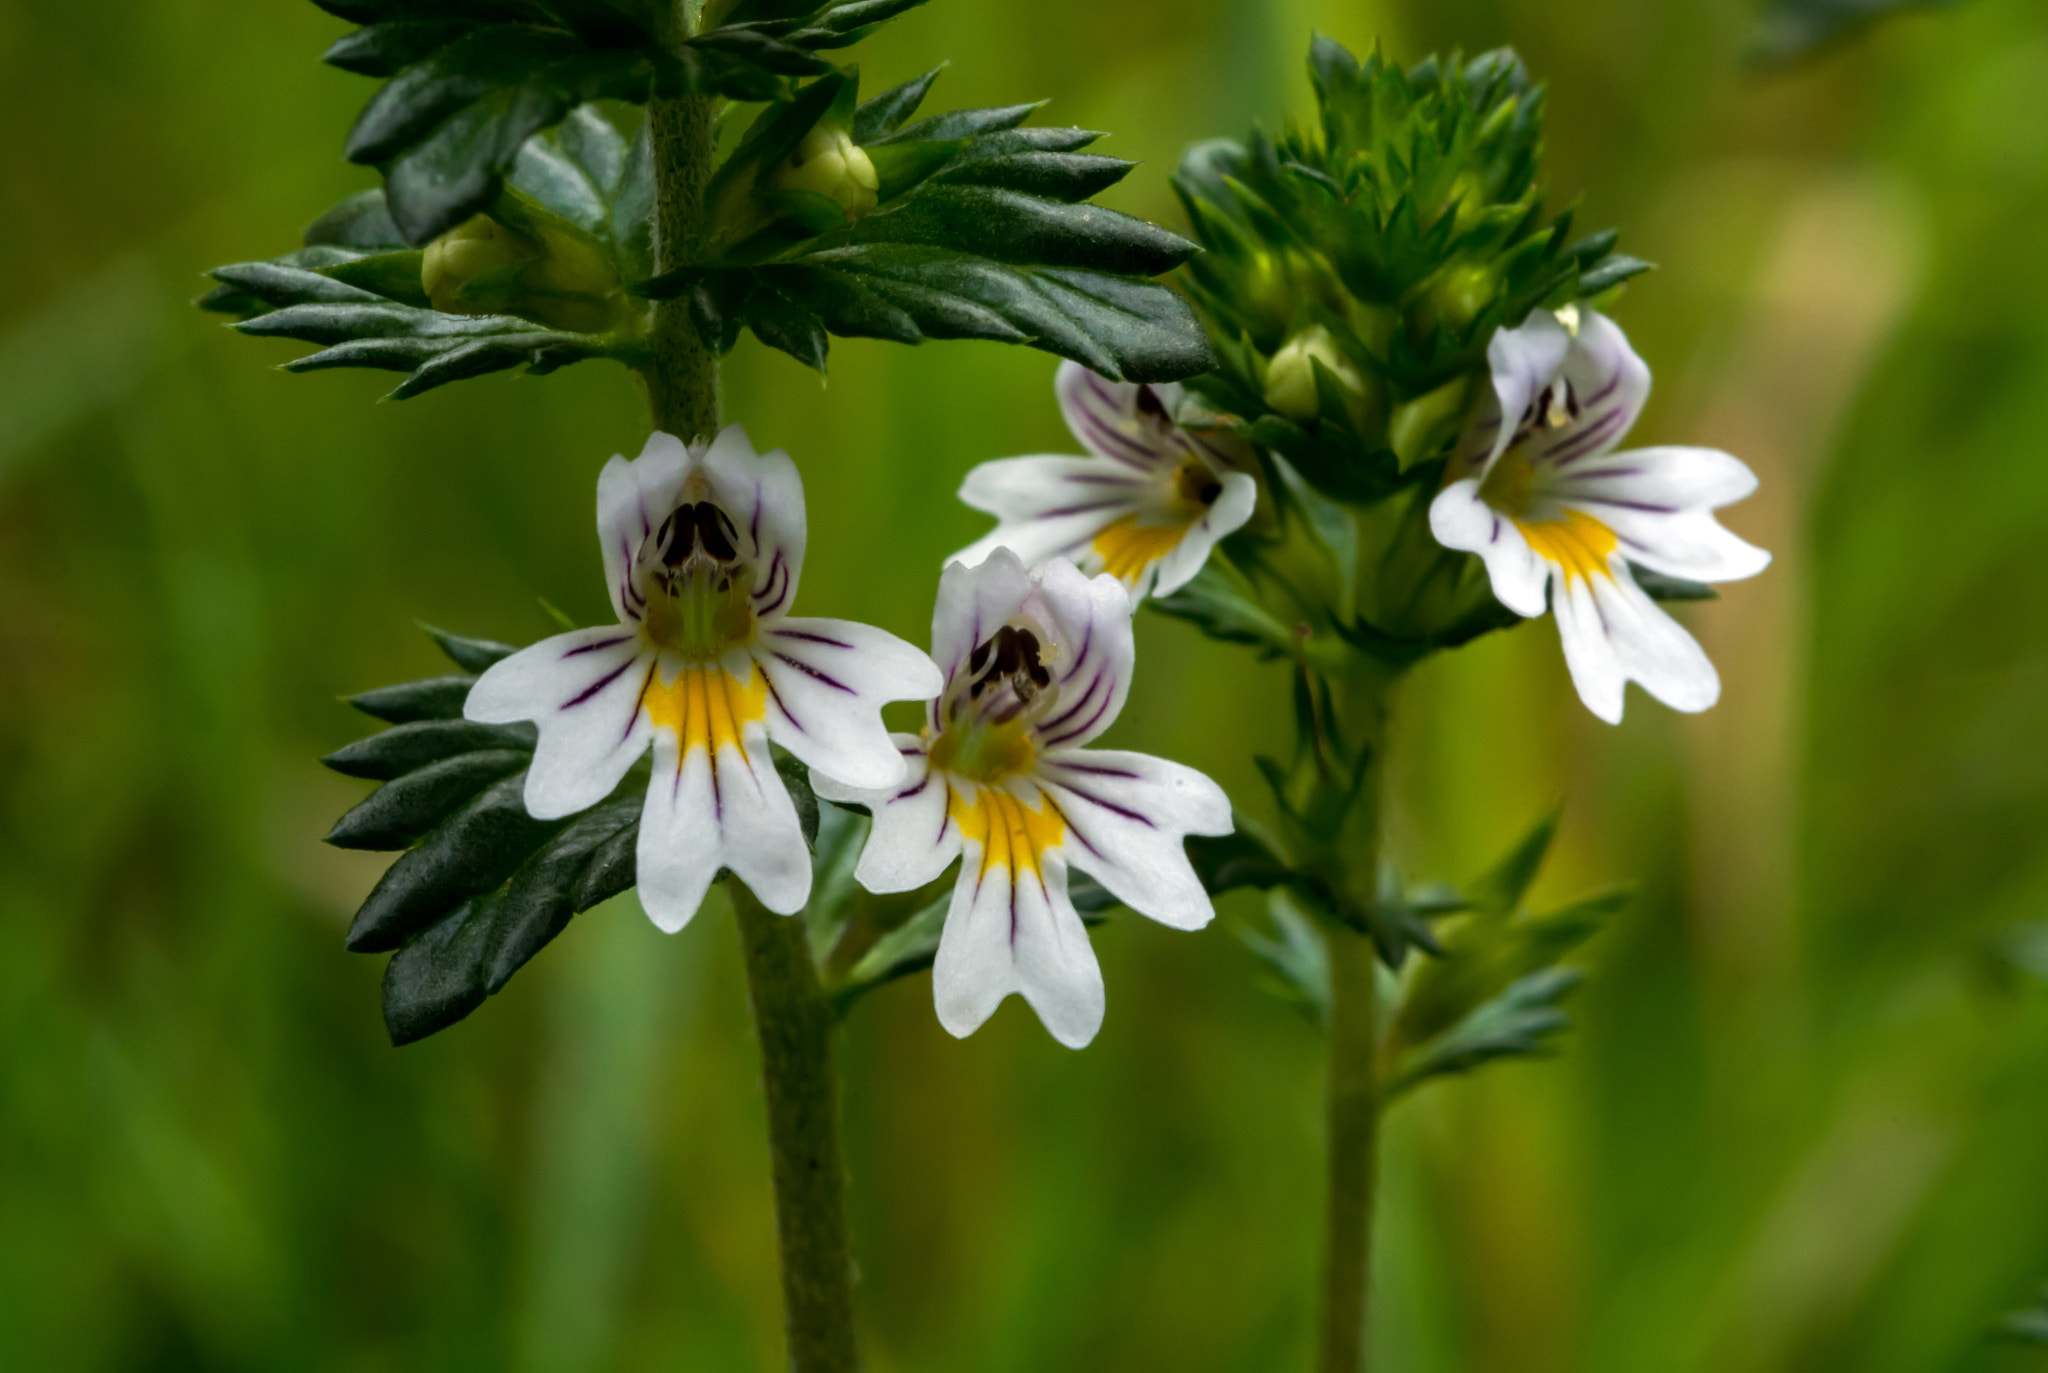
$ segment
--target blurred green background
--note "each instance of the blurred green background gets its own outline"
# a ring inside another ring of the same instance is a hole
[[[1770,573],[1689,614],[1727,682],[1718,710],[1687,720],[1633,693],[1626,725],[1606,729],[1575,702],[1546,622],[1429,664],[1406,690],[1393,845],[1412,873],[1467,878],[1557,799],[1568,803],[1550,896],[1634,877],[1645,896],[1587,955],[1595,972],[1560,1060],[1492,1069],[1400,1107],[1388,1142],[1376,1344],[1393,1373],[2023,1369],[2048,1359],[1985,1334],[2048,1275],[2048,994],[1999,952],[2048,911],[2048,250],[2048,14],[2036,0],[1988,0],[1896,20],[1795,69],[1763,77],[1742,66],[1748,0],[937,0],[858,52],[873,89],[951,57],[934,106],[1051,97],[1045,119],[1115,131],[1105,150],[1144,161],[1113,203],[1178,225],[1165,177],[1185,143],[1306,109],[1309,30],[1400,56],[1513,43],[1552,85],[1549,184],[1661,267],[1617,311],[1659,378],[1639,439],[1729,447],[1765,480],[1727,522],[1778,554]],[[206,265],[276,254],[327,204],[370,182],[338,149],[369,84],[315,62],[344,25],[299,2],[0,0],[0,301],[0,1367],[11,1369],[772,1370],[781,1357],[760,1092],[729,914],[715,901],[682,936],[661,937],[626,899],[588,914],[471,1020],[414,1048],[389,1049],[377,1013],[381,960],[345,955],[340,934],[383,861],[318,842],[362,789],[314,762],[367,727],[336,696],[439,669],[413,619],[522,642],[550,631],[537,596],[594,620],[605,606],[589,514],[597,466],[644,435],[642,404],[621,370],[587,363],[546,381],[493,378],[386,406],[387,376],[272,372],[289,347],[236,338],[186,306]],[[1091,1050],[1060,1050],[1015,1001],[964,1044],[939,1030],[921,977],[862,1003],[843,1037],[863,1308],[875,1370],[1268,1370],[1306,1367],[1318,1228],[1320,1047],[1231,934],[1251,900],[1199,936],[1120,919],[1097,933],[1111,1010]],[[728,414],[803,464],[814,518],[802,609],[869,619],[922,643],[938,561],[983,527],[950,493],[977,460],[1065,448],[1044,355],[986,345],[835,344],[830,385],[747,342],[728,368]],[[1284,679],[1150,615],[1133,698],[1110,742],[1186,758],[1260,808],[1251,752],[1285,747]]]

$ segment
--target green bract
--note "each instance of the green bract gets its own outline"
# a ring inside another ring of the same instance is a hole
[[[830,334],[917,343],[929,338],[975,338],[1027,344],[1082,363],[1111,378],[1166,381],[1201,371],[1214,361],[1199,323],[1180,297],[1146,278],[1172,270],[1198,251],[1195,244],[1144,221],[1085,202],[1124,177],[1135,164],[1082,151],[1102,135],[1080,129],[1024,128],[1036,105],[968,109],[907,124],[938,74],[934,72],[855,105],[856,77],[834,72],[764,110],[708,188],[712,235],[694,261],[642,287],[654,299],[686,297],[702,335],[723,352],[745,327],[768,344],[822,370]],[[773,174],[820,124],[844,128],[878,175],[877,206],[855,217],[829,196],[787,188]]]
[[[348,159],[384,170],[392,218],[408,244],[421,245],[492,205],[529,136],[560,122],[578,105],[605,97],[636,102],[694,94],[749,100],[774,99],[792,77],[813,76],[832,69],[818,52],[843,47],[922,0],[832,0],[825,4],[751,0],[728,6],[721,22],[672,42],[664,41],[664,6],[648,0],[315,0],[323,9],[365,26],[330,47],[325,60],[346,70],[388,79],[360,114],[345,146]]]
[[[1514,54],[1503,49],[1467,62],[1426,60],[1405,71],[1374,55],[1362,64],[1332,40],[1316,38],[1310,64],[1321,117],[1315,127],[1195,145],[1174,180],[1205,253],[1188,267],[1188,289],[1210,324],[1223,365],[1192,385],[1258,444],[1285,455],[1312,484],[1341,501],[1374,502],[1411,483],[1429,482],[1485,379],[1485,347],[1495,328],[1520,323],[1530,310],[1600,295],[1647,266],[1613,251],[1613,233],[1571,241],[1569,213],[1548,217],[1537,178],[1544,96]]]

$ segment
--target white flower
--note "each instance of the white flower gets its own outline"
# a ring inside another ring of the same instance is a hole
[[[1460,441],[1447,485],[1431,506],[1431,528],[1442,545],[1482,556],[1497,599],[1523,617],[1542,615],[1548,597],[1575,686],[1590,711],[1618,724],[1629,679],[1676,710],[1701,712],[1718,700],[1720,679],[1699,645],[1636,584],[1629,564],[1698,583],[1737,580],[1762,572],[1771,556],[1723,529],[1711,512],[1748,496],[1758,484],[1749,467],[1727,453],[1703,448],[1661,447],[1615,452],[1648,398],[1649,372],[1617,326],[1598,313],[1568,309],[1559,315],[1537,310],[1519,329],[1497,331],[1488,348],[1494,391]]]
[[[933,622],[933,653],[946,678],[921,734],[894,736],[910,767],[902,784],[880,790],[813,780],[821,797],[868,806],[874,823],[855,875],[872,892],[908,891],[933,880],[964,854],[934,967],[934,995],[941,1024],[963,1038],[983,1024],[1007,995],[1019,991],[1059,1042],[1078,1048],[1092,1040],[1104,1015],[1103,981],[1085,929],[1068,895],[1068,866],[1081,868],[1130,908],[1176,929],[1201,928],[1214,910],[1184,851],[1186,835],[1227,835],[1233,826],[1230,801],[1214,782],[1190,768],[1141,754],[1084,748],[1117,718],[1128,692],[1134,653],[1129,596],[1112,576],[1086,577],[1064,558],[1028,572],[1014,552],[999,549],[977,568],[954,563],[942,575]]]
[[[1064,362],[1057,372],[1055,390],[1070,430],[1092,456],[1028,456],[987,462],[970,471],[958,494],[965,503],[999,517],[998,529],[954,556],[969,565],[979,564],[997,548],[1008,547],[1032,566],[1054,557],[1068,557],[1085,572],[1113,574],[1137,597],[1171,594],[1197,573],[1217,541],[1242,526],[1253,512],[1257,484],[1212,440],[1176,425],[1173,416],[1182,396],[1180,386],[1114,383],[1073,362]]]
[[[673,932],[689,921],[721,867],[730,870],[772,911],[794,913],[808,900],[812,870],[796,812],[770,754],[771,740],[822,774],[858,786],[887,787],[907,770],[880,719],[884,701],[927,698],[941,683],[935,664],[910,644],[864,624],[789,616],[805,553],[806,525],[802,481],[786,452],[756,455],[740,425],[731,425],[709,443],[688,446],[666,433],[653,434],[637,461],[614,456],[599,475],[597,526],[617,624],[574,631],[539,642],[491,666],[466,698],[466,717],[487,722],[535,721],[540,735],[524,791],[528,810],[540,820],[569,816],[604,799],[652,744],[653,768],[638,838],[637,879],[642,904],[659,928]]]

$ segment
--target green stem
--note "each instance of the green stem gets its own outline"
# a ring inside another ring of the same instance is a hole
[[[850,1373],[861,1368],[854,1328],[851,1253],[845,1201],[845,1169],[839,1149],[837,1089],[831,1042],[836,1019],[812,964],[802,919],[768,913],[736,879],[727,883],[735,907],[763,1063],[790,1366],[794,1373]]]
[[[1333,921],[1326,926],[1331,997],[1326,1112],[1326,1220],[1317,1367],[1320,1373],[1363,1373],[1367,1365],[1367,1320],[1380,1110],[1377,952],[1370,935]],[[1367,909],[1377,894],[1383,749],[1390,681],[1375,667],[1347,684],[1346,717],[1353,738],[1370,751],[1366,772],[1343,823],[1341,846],[1345,885],[1356,905]]]
[[[861,1367],[854,1331],[851,1263],[832,1038],[836,1019],[811,961],[802,918],[768,913],[738,880],[727,883],[735,907],[763,1064],[789,1361],[793,1373],[853,1373]],[[704,98],[655,101],[649,111],[656,186],[656,257],[661,272],[687,262],[701,233],[704,192],[714,164],[713,103]],[[650,356],[644,371],[654,427],[688,440],[711,437],[720,422],[717,358],[697,335],[684,300],[657,304],[650,334]]]
[[[652,101],[648,110],[656,186],[655,242],[657,275],[687,265],[702,233],[705,188],[712,173],[715,153],[714,102],[704,96]],[[689,315],[687,296],[656,304],[648,340],[649,360],[644,370],[654,427],[688,441],[712,436],[718,427],[720,398],[716,356],[700,337]]]

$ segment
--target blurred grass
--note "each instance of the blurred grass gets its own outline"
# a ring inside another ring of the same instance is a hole
[[[1045,119],[1115,130],[1107,149],[1145,162],[1115,203],[1177,223],[1165,176],[1184,143],[1306,108],[1301,59],[1310,26],[1400,55],[1513,42],[1552,85],[1551,185],[1663,267],[1619,311],[1660,378],[1641,439],[1732,447],[1767,483],[1729,522],[1779,553],[1774,570],[1691,615],[1728,683],[1716,713],[1682,721],[1637,695],[1623,729],[1601,727],[1573,701],[1547,624],[1428,665],[1409,688],[1395,841],[1411,871],[1466,877],[1557,796],[1570,803],[1551,894],[1634,876],[1646,895],[1602,944],[1563,1060],[1459,1082],[1403,1108],[1388,1145],[1380,1365],[1400,1372],[1986,1370],[2043,1366],[1985,1333],[2048,1277],[2048,997],[1983,953],[1995,930],[2048,915],[2048,461],[2048,14],[2016,0],[1903,19],[1768,81],[1741,70],[1750,11],[1733,0],[978,4],[937,0],[858,54],[875,84],[951,59],[941,104],[1052,97]],[[0,215],[0,1367],[32,1369],[772,1369],[780,1340],[756,1072],[726,912],[664,939],[625,900],[590,914],[469,1022],[402,1053],[382,1041],[375,961],[342,954],[340,930],[380,863],[317,843],[359,789],[312,762],[363,728],[335,696],[434,668],[413,618],[519,641],[548,631],[536,596],[590,619],[604,608],[586,520],[595,468],[645,429],[630,381],[591,364],[546,381],[492,379],[401,405],[373,405],[382,377],[268,372],[287,349],[230,337],[184,306],[204,265],[269,254],[364,177],[337,153],[366,84],[313,61],[340,24],[288,0],[227,17],[195,0],[0,6],[0,105],[13,129]],[[1264,997],[1227,927],[1190,937],[1123,920],[1098,934],[1112,1005],[1099,1043],[1069,1055],[1014,1005],[966,1044],[939,1031],[920,980],[860,1007],[845,1047],[863,1301],[877,1370],[1265,1370],[1305,1365],[1316,1229],[1318,1048],[1291,1010]],[[976,344],[910,350],[841,342],[829,384],[746,344],[728,370],[728,412],[803,463],[816,516],[803,605],[923,638],[937,561],[981,528],[950,492],[976,460],[1064,446],[1043,356]],[[1276,676],[1151,616],[1132,704],[1113,741],[1205,766],[1257,809],[1250,753],[1284,746]]]

